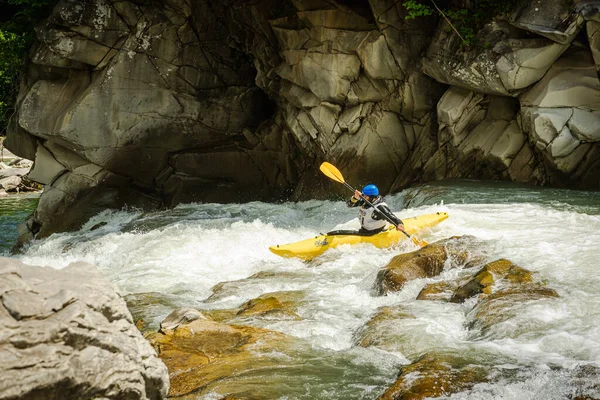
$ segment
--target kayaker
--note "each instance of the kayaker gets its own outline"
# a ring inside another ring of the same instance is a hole
[[[361,224],[361,228],[358,232],[362,235],[372,235],[383,231],[389,222],[394,222],[397,231],[404,231],[404,226],[401,220],[395,216],[379,194],[378,188],[373,184],[369,184],[364,187],[362,191],[356,190],[353,196],[347,202],[347,207],[361,207],[359,213],[359,219]],[[371,207],[361,196],[362,195],[375,207]]]

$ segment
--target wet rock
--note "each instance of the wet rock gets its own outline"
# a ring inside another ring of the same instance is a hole
[[[505,259],[501,259],[487,264],[470,279],[455,290],[450,301],[456,303],[464,302],[468,298],[480,294],[490,295],[492,292],[493,287],[503,281],[512,286],[528,284],[532,282],[532,277],[531,272],[516,265],[510,261]]]
[[[99,222],[101,223],[96,224],[90,228],[90,231],[93,231],[101,228],[102,227],[107,225],[109,223],[105,221]]]
[[[572,398],[575,400],[598,400],[600,397],[600,368],[594,365],[589,364],[587,365],[578,365],[573,371],[569,371],[573,377],[573,384],[576,388]]]
[[[428,277],[432,277],[438,275],[442,270],[447,257],[444,247],[433,244],[425,247],[415,252],[396,256],[379,272],[374,286],[377,294],[382,295],[401,290],[405,283],[411,280]]]
[[[444,301],[450,301],[456,289],[460,286],[460,282],[453,282],[443,281],[426,285],[419,293],[416,300]]]
[[[127,306],[133,317],[136,323],[143,320],[142,326],[144,331],[151,330],[156,330],[160,329],[160,323],[178,304],[177,299],[166,293],[148,292],[146,293],[134,293],[124,296]]]
[[[265,285],[272,282],[277,282],[281,277],[289,278],[293,278],[299,274],[292,272],[281,272],[261,271],[247,278],[234,281],[221,282],[215,285],[211,290],[214,293],[206,300],[210,302],[217,301],[227,297],[233,295],[241,290],[249,290],[253,289],[257,291],[256,286],[261,282],[265,282]],[[258,296],[262,295],[262,292],[258,291],[254,296]],[[253,296],[250,292],[248,296]]]
[[[396,256],[384,267],[379,271],[374,286],[374,290],[378,295],[382,295],[392,292],[399,291],[408,281],[421,278],[432,277],[439,275],[446,265],[450,268],[463,264],[469,259],[469,252],[462,248],[461,243],[471,242],[472,238],[466,236],[464,237],[455,237],[432,243],[416,251]]]
[[[218,385],[221,389],[227,385],[226,379],[242,374],[251,374],[255,371],[277,366],[280,360],[264,356],[265,353],[285,351],[290,345],[291,340],[281,333],[258,328],[227,325],[204,319],[197,319],[187,324],[180,324],[173,330],[145,335],[169,369],[171,388],[168,396],[185,396],[193,393],[197,394],[208,393]]]
[[[473,364],[471,360],[452,354],[445,354],[429,353],[407,366],[403,367],[397,381],[377,399],[382,400],[416,400],[446,396],[464,391],[472,388],[475,384],[482,383],[487,381],[488,368],[482,365]]]
[[[50,400],[69,398],[129,398],[158,400],[166,397],[169,385],[167,370],[152,348],[135,327],[125,303],[93,266],[83,263],[74,263],[61,270],[26,265],[12,259],[0,258],[0,393],[0,399],[44,398]]]

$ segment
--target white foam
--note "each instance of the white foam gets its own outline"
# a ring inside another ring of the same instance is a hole
[[[531,271],[559,294],[558,298],[516,305],[517,314],[492,329],[490,336],[470,339],[465,324],[472,302],[460,305],[414,299],[423,286],[437,279],[456,277],[459,271],[445,271],[440,278],[410,281],[401,292],[380,297],[373,296],[371,289],[378,271],[396,254],[414,250],[414,245],[407,241],[392,249],[377,249],[370,245],[344,246],[331,250],[310,263],[278,257],[268,251],[269,246],[303,239],[331,229],[357,228],[355,210],[346,210],[342,202],[312,202],[269,205],[260,203],[220,206],[186,205],[169,212],[143,216],[138,212],[103,213],[86,224],[79,232],[55,235],[33,244],[21,257],[25,262],[61,268],[74,261],[83,260],[98,266],[123,293],[158,292],[184,296],[197,307],[214,308],[236,307],[251,298],[274,291],[301,290],[304,294],[297,311],[302,320],[269,320],[256,323],[308,341],[315,347],[337,351],[352,351],[356,333],[381,306],[403,305],[415,318],[390,327],[387,333],[406,340],[394,349],[386,349],[397,358],[438,349],[479,348],[524,364],[549,364],[570,367],[584,361],[600,363],[600,330],[597,326],[600,305],[597,294],[600,281],[597,266],[598,244],[600,240],[600,216],[583,214],[565,208],[528,203],[426,205],[397,212],[400,218],[440,211],[449,212],[450,219],[418,235],[429,242],[456,235],[471,235],[484,240],[489,260],[506,258]],[[469,392],[469,398],[518,398],[519,393],[533,393],[544,386],[546,374],[540,371],[523,383],[508,383],[505,389],[492,385],[482,385]],[[225,296],[210,303],[204,303],[215,283],[239,280],[232,283]],[[268,279],[246,279],[263,270],[275,276]],[[377,359],[381,349],[363,349]],[[100,222],[108,223],[93,232],[89,229]],[[143,228],[156,223],[159,227]],[[390,365],[390,376],[396,373]]]

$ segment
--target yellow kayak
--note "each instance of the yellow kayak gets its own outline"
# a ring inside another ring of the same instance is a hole
[[[394,227],[390,226],[386,231],[370,236],[362,236],[354,234],[350,234],[320,235],[310,239],[283,245],[278,245],[269,247],[270,251],[279,256],[290,258],[296,257],[307,261],[313,259],[327,250],[345,244],[350,244],[369,243],[379,248],[387,248],[407,238],[402,232],[396,231]],[[436,225],[449,217],[446,212],[438,212],[433,214],[429,214],[408,218],[402,219],[406,232],[411,235],[416,233],[420,230]]]

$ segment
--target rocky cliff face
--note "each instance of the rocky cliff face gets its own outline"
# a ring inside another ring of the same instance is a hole
[[[299,199],[322,196],[334,190],[316,170],[324,159],[337,165],[357,186],[373,180],[386,192],[397,191],[414,182],[448,178],[485,178],[584,188],[600,188],[600,80],[600,5],[590,0],[575,5],[559,0],[528,2],[516,8],[510,17],[489,22],[478,34],[480,46],[464,46],[442,18],[407,19],[402,3],[390,0],[328,1],[324,0],[164,1],[62,0],[44,25],[37,28],[39,43],[32,49],[30,66],[20,91],[18,116],[14,119],[7,143],[11,151],[36,161],[29,178],[46,185],[38,210],[21,232],[21,241],[75,228],[97,211],[127,205],[151,209],[191,201],[233,201]]]

